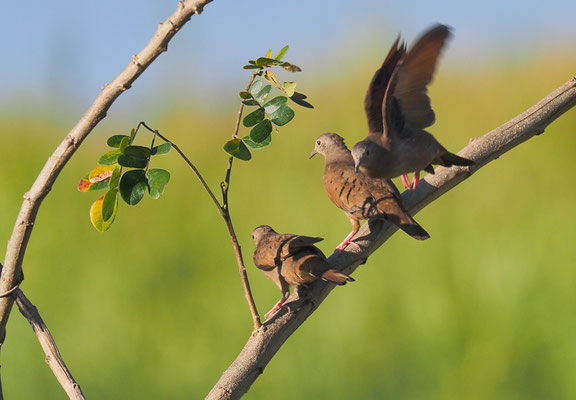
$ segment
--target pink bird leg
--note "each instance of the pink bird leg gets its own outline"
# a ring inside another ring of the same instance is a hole
[[[272,309],[265,314],[265,319],[268,319],[273,315],[284,307],[284,304],[287,299],[287,297],[282,297],[274,306]]]
[[[412,186],[410,182],[407,174],[402,174],[401,177],[403,185],[407,190],[412,190]]]
[[[411,190],[415,190],[419,183],[420,174],[420,171],[416,171],[412,180]]]
[[[358,229],[356,229],[351,232],[335,249],[335,251],[339,252],[344,250],[345,246],[346,248],[348,244],[351,244],[359,247],[359,245],[351,241],[351,240],[358,231]]]

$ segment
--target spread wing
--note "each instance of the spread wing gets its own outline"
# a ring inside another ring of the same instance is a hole
[[[435,116],[427,92],[427,86],[432,80],[438,58],[446,41],[450,36],[450,31],[448,27],[438,24],[422,35],[416,43],[399,63],[392,77],[384,98],[382,113],[385,122],[384,135],[390,137],[401,132],[404,128],[423,129],[434,124]]]
[[[280,256],[282,260],[294,255],[303,249],[313,250],[315,253],[323,255],[321,251],[313,245],[323,240],[323,238],[317,237],[311,237],[299,235],[290,235],[280,235],[283,236],[290,236],[283,241],[280,251]]]
[[[364,106],[368,121],[369,131],[377,133],[383,132],[383,118],[382,111],[384,96],[391,77],[398,63],[405,53],[406,47],[404,43],[400,43],[400,35],[398,37],[391,48],[382,65],[375,73],[369,85],[365,98]]]

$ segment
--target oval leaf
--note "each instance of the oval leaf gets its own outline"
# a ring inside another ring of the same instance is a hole
[[[145,168],[148,162],[150,154],[150,149],[146,147],[142,146],[128,146],[124,151],[124,153],[118,157],[118,164],[125,167],[134,168]]]
[[[152,148],[150,154],[153,155],[160,155],[169,153],[173,145],[169,142],[167,142],[163,144]]]
[[[266,140],[270,135],[272,131],[272,125],[269,119],[265,119],[253,127],[250,133],[250,137],[254,142],[258,143]]]
[[[259,105],[256,101],[252,99],[247,99],[249,100],[243,100],[242,103],[248,106],[252,106]]]
[[[270,85],[266,85],[263,89],[259,91],[255,98],[256,101],[261,104],[264,103],[265,100],[270,92],[272,88],[272,86]]]
[[[168,171],[161,169],[151,169],[146,172],[146,176],[148,184],[148,188],[150,196],[154,199],[158,199],[163,193],[166,185],[169,181],[170,177],[170,173]]]
[[[118,191],[117,189],[110,189],[104,197],[102,205],[102,218],[104,222],[107,222],[115,213],[117,209],[118,201],[117,197]]]
[[[287,103],[287,98],[283,96],[278,96],[264,104],[263,106],[266,113],[271,114],[273,113],[279,108],[283,105]]]
[[[255,65],[245,65],[244,64],[243,69],[248,70],[253,69],[257,69],[261,68]]]
[[[295,95],[294,95],[289,98],[293,101],[293,102],[303,107],[312,109],[315,107],[312,105],[308,102],[300,98]]]
[[[109,137],[107,140],[107,145],[111,147],[118,148],[119,148],[122,141],[126,138],[129,140],[129,136],[125,135],[116,135]]]
[[[96,229],[100,232],[104,232],[109,229],[115,218],[117,210],[117,207],[111,216],[108,220],[104,221],[102,217],[102,209],[103,201],[105,196],[102,196],[97,200],[93,203],[90,209],[90,218],[91,222]]]
[[[252,94],[251,96],[250,92],[246,91],[241,91],[240,93],[239,91],[239,96],[243,99],[248,99],[252,98]]]
[[[259,68],[271,66],[275,64],[276,64],[276,60],[269,58],[265,57],[261,57],[256,60],[256,66],[261,67]]]
[[[272,123],[278,126],[283,126],[289,122],[293,119],[295,114],[292,108],[291,109],[288,105],[284,105],[279,108],[272,114],[270,116]]]
[[[289,48],[289,47],[287,44],[286,46],[282,48],[279,52],[274,58],[275,60],[280,61],[284,57],[287,52]]]
[[[250,127],[255,125],[262,121],[263,120],[265,116],[265,112],[263,108],[260,108],[245,116],[243,120],[243,125],[246,127]]]
[[[301,68],[293,64],[286,62],[284,62],[280,64],[281,67],[290,72],[300,72],[301,70]]]
[[[249,91],[252,95],[254,98],[258,93],[265,85],[265,83],[260,80],[254,80],[249,89]]]
[[[99,166],[100,165],[108,165],[115,164],[118,160],[119,156],[122,154],[120,150],[112,150],[102,155],[98,161]]]
[[[251,153],[241,139],[232,139],[226,143],[223,147],[224,150],[231,155],[242,160],[246,161],[251,159]]]
[[[119,185],[120,193],[123,199],[127,204],[131,205],[135,205],[141,200],[145,193],[147,189],[147,181],[144,170],[133,170],[125,173],[122,177]]]
[[[121,167],[116,167],[112,173],[112,174],[109,181],[109,188],[112,189],[116,189],[118,186],[120,177]]]
[[[271,143],[272,135],[269,135],[268,138],[263,141],[259,142],[258,143],[253,141],[250,137],[251,136],[246,136],[242,139],[245,144],[249,147],[253,149],[259,149],[267,146]]]
[[[290,97],[291,97],[294,95],[296,86],[296,82],[292,82],[289,81],[285,82],[284,81],[283,88],[284,92]]]
[[[88,179],[91,183],[95,183],[106,179],[110,177],[112,173],[112,172],[117,166],[116,164],[112,164],[110,165],[102,166],[98,166],[93,169],[88,175]]]

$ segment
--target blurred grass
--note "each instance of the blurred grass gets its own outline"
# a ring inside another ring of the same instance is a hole
[[[576,169],[576,113],[573,109],[553,124],[548,130],[481,170],[474,177],[421,212],[416,218],[433,237],[422,244],[399,232],[356,273],[356,283],[337,289],[279,352],[245,398],[250,399],[543,399],[572,399],[576,397],[575,364],[576,306],[575,189],[568,172]],[[183,162],[173,154],[155,161],[172,172],[172,181],[161,201],[146,200],[135,209],[122,204],[115,224],[107,234],[97,234],[88,221],[88,208],[99,195],[78,193],[74,187],[103,151],[106,136],[128,131],[138,120],[107,119],[86,141],[61,175],[41,208],[26,256],[24,291],[40,310],[72,372],[89,398],[187,399],[204,397],[239,351],[250,333],[251,321],[225,229],[207,196]],[[337,131],[352,144],[366,135],[362,99],[375,65],[362,65],[331,82],[301,84],[317,110],[298,110],[295,121],[273,137],[273,146],[256,153],[251,163],[236,162],[232,177],[231,209],[259,309],[262,314],[278,299],[280,292],[251,263],[253,227],[266,223],[280,231],[324,236],[322,247],[327,253],[350,231],[349,221],[325,196],[321,179],[323,164],[319,159],[307,160],[316,136],[326,131]],[[483,134],[525,110],[574,75],[575,56],[554,56],[554,64],[529,58],[522,63],[490,63],[472,72],[442,69],[430,91],[439,121],[431,130],[448,149],[456,151],[467,144],[469,138]],[[0,237],[8,239],[23,195],[52,151],[78,116],[62,121],[48,115],[37,116],[0,114],[0,132],[4,145],[0,164],[2,188],[0,192]],[[220,148],[231,132],[237,107],[231,103],[215,113],[201,114],[183,104],[146,121],[176,142],[195,161],[215,190],[225,171],[226,157]],[[2,356],[2,382],[6,398],[64,398],[26,321],[14,310]]]

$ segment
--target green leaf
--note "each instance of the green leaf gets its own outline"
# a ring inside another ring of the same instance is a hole
[[[249,91],[252,95],[253,97],[257,97],[256,96],[265,85],[265,84],[263,81],[259,80],[254,80],[249,89]]]
[[[255,65],[257,63],[253,60],[249,60],[248,63],[251,64]]]
[[[297,85],[296,82],[286,81],[288,82],[284,82],[283,87],[284,92],[290,97],[291,97],[294,95],[296,86]]]
[[[104,232],[109,229],[115,218],[117,210],[117,206],[113,213],[108,220],[104,221],[102,214],[102,209],[103,201],[105,196],[101,196],[100,198],[93,203],[90,209],[90,218],[91,222],[96,229],[100,232]]]
[[[170,142],[166,142],[161,145],[153,147],[151,150],[150,154],[153,155],[161,155],[169,153],[172,147],[172,145]]]
[[[151,169],[146,172],[146,176],[148,183],[148,188],[150,195],[153,199],[157,199],[163,194],[165,187],[169,181],[170,177],[170,173],[168,171],[161,169]]]
[[[279,108],[287,102],[287,98],[283,96],[278,96],[269,101],[265,104],[263,106],[266,113],[271,114],[273,113]]]
[[[110,178],[108,187],[111,189],[116,189],[118,186],[119,181],[120,177],[121,168],[119,167],[117,167],[113,172]]]
[[[254,142],[258,143],[266,140],[270,135],[272,131],[272,125],[269,119],[265,119],[252,128],[250,133],[250,137]]]
[[[264,147],[270,144],[271,143],[272,135],[269,135],[268,138],[263,141],[259,142],[255,142],[249,137],[251,136],[246,136],[242,139],[245,144],[249,147],[253,149],[259,149]]]
[[[226,152],[233,156],[242,160],[246,161],[251,159],[251,153],[241,139],[232,139],[225,144],[223,148]]]
[[[129,143],[131,144],[132,143],[134,139],[136,134],[136,131],[133,127],[130,134],[130,139]]]
[[[132,140],[128,137],[125,137],[121,142],[119,147],[121,152],[125,152],[124,151],[130,144],[130,140]]]
[[[118,148],[119,148],[122,141],[122,140],[126,138],[129,139],[129,136],[125,135],[116,135],[109,137],[107,140],[107,145],[111,147]]]
[[[265,57],[266,58],[270,58],[272,53],[272,49],[269,49],[266,54]]]
[[[248,106],[252,106],[259,105],[259,103],[254,100],[250,99],[248,100],[243,100],[242,103]]]
[[[280,61],[284,57],[287,52],[289,48],[289,47],[287,44],[286,46],[282,48],[279,52],[274,58],[275,60]]]
[[[270,116],[271,122],[278,126],[282,126],[285,125],[292,120],[295,114],[292,108],[291,109],[288,105],[284,105],[279,108],[272,114]]]
[[[301,68],[293,64],[286,62],[284,62],[279,65],[282,67],[282,68],[290,72],[300,72],[301,70]]]
[[[122,154],[120,150],[113,150],[108,152],[107,152],[101,156],[97,163],[100,165],[109,165],[113,164],[117,162],[120,155]]]
[[[243,120],[243,124],[245,127],[249,127],[253,126],[257,124],[264,119],[265,115],[265,113],[264,109],[260,107],[260,108],[256,110],[245,116]]]
[[[243,99],[248,99],[252,98],[252,96],[250,92],[246,91],[241,91],[240,93],[239,91],[239,96]]]
[[[114,188],[109,190],[104,197],[102,205],[102,221],[107,222],[116,212],[118,204],[118,190]]]
[[[134,168],[145,168],[148,162],[150,155],[150,149],[146,147],[142,146],[128,146],[124,151],[124,153],[118,157],[118,164],[125,167]]]
[[[261,68],[255,65],[245,65],[244,64],[243,69],[248,70],[253,69],[257,69]]]
[[[256,60],[256,65],[261,68],[271,66],[277,64],[278,64],[277,60],[272,59],[267,57],[261,57]]]
[[[293,101],[293,102],[303,107],[313,109],[314,107],[313,105],[306,101],[301,98],[300,98],[295,95],[294,95],[289,98]]]
[[[272,86],[271,85],[267,85],[262,89],[261,89],[255,97],[255,99],[258,103],[262,104],[266,99],[272,88]]]
[[[145,193],[147,189],[147,181],[144,170],[132,170],[125,173],[121,178],[119,187],[120,193],[123,199],[127,204],[131,205],[135,205],[141,200]]]

